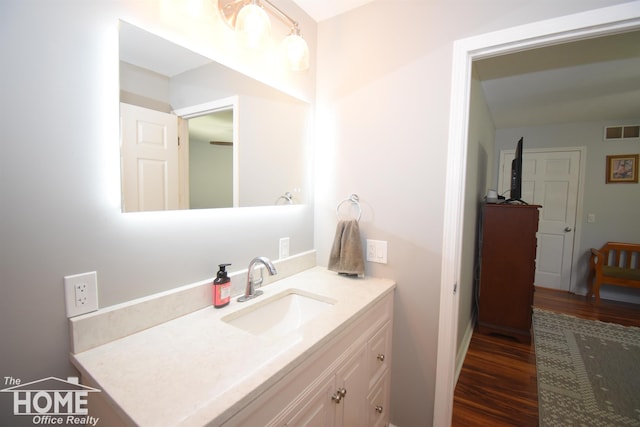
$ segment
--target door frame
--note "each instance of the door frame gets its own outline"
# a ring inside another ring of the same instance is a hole
[[[438,346],[437,355],[433,425],[451,425],[455,382],[458,311],[459,298],[457,291],[461,268],[461,260],[464,200],[469,117],[469,107],[472,61],[513,52],[628,31],[640,28],[640,13],[636,1],[546,20],[458,40],[453,43],[451,90],[445,193],[440,294]]]
[[[240,139],[239,130],[239,96],[232,96],[191,106],[173,110],[173,113],[181,119],[186,120],[219,111],[229,109],[233,110],[233,120],[232,124],[233,128],[232,146],[233,154],[233,188],[232,192],[233,196],[233,207],[239,207],[239,143]],[[187,142],[185,150],[179,150],[180,162],[183,167],[182,172],[188,174],[188,169],[184,168],[184,165],[188,165],[188,159],[189,151]],[[180,181],[185,182],[184,175]],[[186,131],[188,137],[188,128]]]
[[[569,278],[569,292],[576,293],[577,287],[577,279],[575,273],[577,270],[577,263],[580,257],[580,247],[582,227],[582,211],[584,196],[584,182],[586,170],[586,158],[587,148],[584,146],[570,146],[566,147],[539,147],[524,150],[524,153],[541,153],[564,152],[578,152],[580,155],[580,165],[578,175],[575,224],[573,230],[573,242],[571,267]],[[499,169],[498,182],[498,191],[500,194],[501,184],[500,178],[505,154],[510,153],[514,153],[515,149],[504,149],[499,151],[498,165]]]

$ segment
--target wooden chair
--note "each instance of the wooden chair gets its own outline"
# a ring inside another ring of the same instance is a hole
[[[600,300],[600,288],[603,284],[620,286],[634,288],[640,288],[640,244],[609,242],[599,249],[591,248],[590,269],[589,282],[591,286],[588,297],[595,295],[595,300],[597,304]]]

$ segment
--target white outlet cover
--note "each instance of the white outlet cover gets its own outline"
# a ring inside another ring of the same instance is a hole
[[[67,317],[72,317],[94,311],[98,310],[97,277],[97,272],[92,272],[66,276],[64,278],[66,311]],[[77,290],[76,286],[82,286],[83,290]]]

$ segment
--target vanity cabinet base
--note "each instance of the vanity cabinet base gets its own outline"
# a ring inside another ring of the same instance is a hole
[[[221,425],[225,427],[305,426],[314,425],[348,427],[387,426],[389,421],[391,344],[392,336],[393,294],[390,293],[321,349],[308,357],[281,380],[228,420]]]

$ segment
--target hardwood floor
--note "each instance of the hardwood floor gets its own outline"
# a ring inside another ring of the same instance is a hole
[[[490,335],[484,335],[474,332],[471,341],[455,391],[454,397],[452,425],[461,427],[538,426],[538,412],[535,356],[533,343],[523,344],[506,337]],[[543,288],[536,288],[534,295],[534,306],[546,310],[564,313],[579,317],[617,323],[627,326],[640,326],[640,305],[602,300],[600,305],[596,305],[585,297]]]

